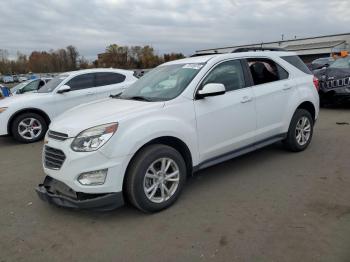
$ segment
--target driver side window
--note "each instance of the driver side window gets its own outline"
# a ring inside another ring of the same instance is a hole
[[[242,67],[240,60],[232,60],[221,63],[214,68],[206,77],[202,83],[201,88],[205,85],[211,83],[219,83],[224,85],[227,92],[237,90],[245,87],[244,73]]]

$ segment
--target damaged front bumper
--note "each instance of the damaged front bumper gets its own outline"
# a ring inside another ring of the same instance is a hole
[[[350,86],[346,86],[348,87],[341,87],[329,89],[321,88],[319,94],[320,94],[320,98],[322,102],[337,103],[349,102],[350,100]]]
[[[63,183],[49,176],[46,176],[44,182],[37,187],[36,191],[40,199],[49,203],[52,204],[63,207],[77,209],[86,209],[100,211],[109,211],[115,209],[124,205],[124,201],[122,192],[101,194],[88,194],[75,191]]]

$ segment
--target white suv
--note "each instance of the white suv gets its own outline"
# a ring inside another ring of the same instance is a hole
[[[119,93],[138,79],[132,75],[135,73],[132,71],[113,69],[90,69],[63,73],[54,78],[36,92],[18,96],[9,97],[0,101],[0,135],[11,135],[20,142],[25,143],[35,142],[43,138],[52,119],[70,108],[92,101],[105,98],[112,94]]]
[[[148,73],[118,96],[70,110],[59,117],[52,123],[46,137],[43,153],[43,167],[47,175],[44,181],[36,190],[40,198],[57,205],[75,208],[88,208],[100,210],[107,210],[122,206],[125,198],[136,207],[145,212],[155,212],[163,209],[174,203],[180,194],[187,176],[193,172],[282,140],[291,151],[302,151],[309,145],[313,132],[313,127],[319,113],[319,101],[317,89],[317,81],[297,56],[289,52],[247,52],[195,57],[165,63]]]

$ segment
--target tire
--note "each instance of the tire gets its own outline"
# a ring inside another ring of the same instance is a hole
[[[169,207],[177,200],[183,188],[186,181],[187,174],[185,161],[179,152],[173,148],[162,144],[156,144],[147,146],[139,151],[130,163],[125,182],[125,188],[128,200],[133,206],[146,213],[151,213],[160,211]],[[161,174],[161,165],[168,166],[168,169],[162,169],[166,171]],[[162,191],[162,184],[166,186],[167,192],[164,187]],[[172,176],[168,177],[169,181],[165,178],[171,174]],[[178,170],[178,175],[173,175],[177,172]],[[146,195],[146,190],[150,192]],[[147,171],[149,175],[145,175]]]
[[[42,139],[45,135],[48,127],[45,119],[41,116],[35,113],[23,113],[15,118],[12,124],[11,128],[12,134],[14,139],[21,143],[31,143],[36,142]],[[19,132],[22,130],[22,131],[28,131],[24,133]]]
[[[293,152],[299,152],[305,150],[311,142],[313,134],[314,121],[311,115],[307,110],[303,109],[297,109],[292,118],[287,135],[286,139],[283,141],[286,148]]]

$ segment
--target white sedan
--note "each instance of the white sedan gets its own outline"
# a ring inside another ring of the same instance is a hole
[[[37,93],[30,93],[25,95],[9,97],[0,101],[0,136],[5,135],[12,135],[18,142],[27,143],[35,142],[43,138],[52,119],[69,109],[85,103],[105,98],[111,95],[119,93],[131,84],[137,80],[133,71],[114,69],[89,69],[85,70],[75,71],[60,74],[45,85],[39,89]]]

